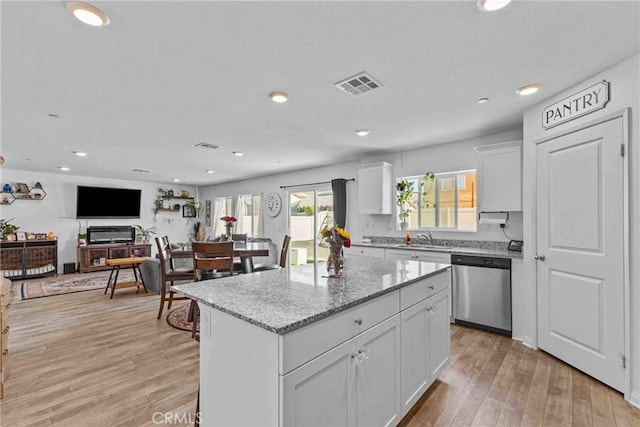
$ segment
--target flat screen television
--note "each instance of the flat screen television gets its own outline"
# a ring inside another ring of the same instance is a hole
[[[76,217],[80,219],[99,218],[140,218],[141,193],[140,189],[109,188],[103,187],[78,186],[77,191]]]

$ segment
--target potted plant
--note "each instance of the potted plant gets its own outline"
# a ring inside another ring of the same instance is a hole
[[[136,231],[136,243],[145,244],[149,243],[149,239],[151,234],[155,234],[156,228],[156,227],[147,228],[143,228],[143,227],[139,225],[135,225],[134,227]]]
[[[401,220],[401,229],[405,231],[408,227],[407,217],[409,217],[412,207],[410,203],[410,200],[414,191],[414,183],[406,179],[400,179],[396,184],[396,203],[399,208],[399,216]]]
[[[15,234],[19,227],[11,223],[14,218],[8,220],[0,219],[0,232],[2,235],[4,240],[15,240]]]

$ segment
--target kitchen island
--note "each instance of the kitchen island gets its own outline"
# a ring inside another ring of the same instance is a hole
[[[346,257],[344,278],[328,279],[323,264],[314,264],[175,286],[174,290],[198,301],[200,306],[200,399],[201,425],[249,425],[272,426],[305,425],[396,425],[448,364],[449,358],[449,301],[450,265],[404,260],[386,260],[364,257]]]

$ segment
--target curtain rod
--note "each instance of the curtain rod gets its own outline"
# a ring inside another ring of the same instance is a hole
[[[327,181],[323,182],[319,182],[303,184],[289,185],[284,186],[280,186],[281,189],[284,189],[294,187],[307,186],[323,184],[329,184],[332,182],[330,181]],[[349,178],[351,179],[347,179],[344,181],[355,181],[355,178]]]

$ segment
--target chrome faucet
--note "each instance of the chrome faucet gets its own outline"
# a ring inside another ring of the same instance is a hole
[[[425,233],[416,234],[418,235],[415,237],[426,239],[428,244],[433,244],[433,239],[431,231],[429,229],[425,229]]]

